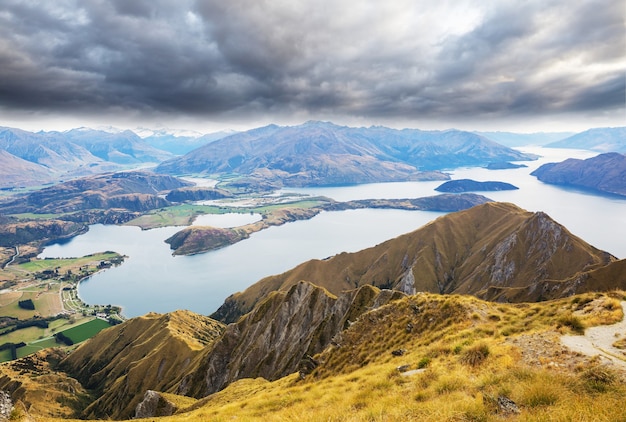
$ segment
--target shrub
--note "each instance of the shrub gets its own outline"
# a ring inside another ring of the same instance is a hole
[[[429,357],[424,357],[420,359],[417,364],[418,369],[422,369],[426,367],[430,364],[431,360]]]
[[[548,383],[543,380],[538,380],[537,382],[533,383],[526,388],[520,401],[524,405],[532,408],[542,406],[550,406],[555,404],[559,398],[558,392],[554,384]]]
[[[559,325],[568,327],[574,332],[578,334],[584,334],[585,327],[582,321],[576,316],[570,313],[564,315],[558,319]]]
[[[617,374],[609,367],[605,365],[596,365],[582,372],[580,378],[586,390],[593,392],[606,392],[610,386],[614,385],[618,379]]]
[[[473,366],[477,366],[481,364],[488,357],[490,352],[489,348],[487,344],[481,342],[475,345],[468,348],[462,353],[461,358],[461,362],[468,365]]]

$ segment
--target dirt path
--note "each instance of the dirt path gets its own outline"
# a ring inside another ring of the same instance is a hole
[[[606,325],[587,328],[584,335],[575,336],[571,335],[565,335],[561,337],[561,342],[567,347],[574,351],[590,356],[598,356],[626,369],[626,354],[624,350],[618,349],[612,346],[617,340],[626,337],[626,316],[621,322],[611,325]],[[626,301],[621,302],[625,317],[626,315]]]

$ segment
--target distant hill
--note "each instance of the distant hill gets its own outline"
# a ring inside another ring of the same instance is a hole
[[[191,185],[191,183],[169,176],[143,172],[121,172],[110,173],[76,179],[29,193],[23,196],[18,196],[0,204],[0,213],[8,214],[23,213],[70,213],[78,211],[95,210],[124,209],[130,211],[144,211],[170,205],[169,201],[158,194]]]
[[[417,230],[356,253],[342,253],[326,260],[310,260],[285,273],[264,278],[244,291],[230,296],[212,317],[227,322],[234,321],[250,310],[259,299],[272,291],[288,289],[302,279],[325,288],[334,294],[366,284],[402,291],[409,294],[422,291],[444,294],[469,294],[490,300],[535,301],[552,297],[550,291],[543,287],[546,280],[560,280],[604,266],[617,260],[608,253],[598,250],[572,234],[545,214],[525,211],[512,204],[491,202],[444,216]],[[595,288],[584,283],[571,287],[580,292]],[[520,289],[527,293],[519,294]]]
[[[553,184],[571,186],[595,190],[596,191],[626,196],[626,156],[618,153],[606,153],[585,160],[575,159],[568,159],[559,163],[552,163],[544,164],[531,173],[543,182]]]
[[[339,185],[374,182],[424,179],[423,171],[434,171],[463,166],[484,165],[494,161],[510,161],[529,160],[537,158],[500,145],[476,134],[454,130],[443,131],[397,130],[383,127],[353,128],[325,122],[308,122],[302,125],[284,127],[272,125],[233,135],[211,143],[191,152],[185,156],[167,161],[158,166],[156,171],[169,174],[201,173],[210,174],[238,174],[257,181],[268,181],[287,186]],[[426,178],[443,180],[446,176],[426,173]]]
[[[596,128],[585,131],[559,141],[550,143],[546,145],[547,147],[558,148],[564,148],[585,149],[603,153],[612,152],[626,153],[626,127],[617,127],[613,128]]]
[[[441,192],[459,193],[457,192],[487,191],[515,190],[520,188],[508,183],[495,181],[486,181],[482,182],[469,179],[459,179],[445,182],[434,190]]]
[[[0,150],[0,188],[9,188],[30,185],[34,179],[42,183],[52,180],[50,171],[43,166],[37,164],[18,157],[4,150]]]
[[[572,132],[549,132],[527,133],[518,133],[495,131],[497,132],[474,132],[500,144],[511,147],[516,147],[530,145],[545,145],[549,143],[559,141],[575,134]]]

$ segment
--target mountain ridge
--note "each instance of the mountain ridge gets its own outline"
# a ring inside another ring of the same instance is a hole
[[[388,181],[411,180],[422,177],[420,172],[431,172],[463,165],[485,165],[492,161],[529,160],[537,158],[505,147],[476,134],[454,130],[440,131],[422,131],[414,129],[396,130],[382,127],[356,128],[336,125],[332,123],[312,121],[298,126],[283,126],[271,125],[232,135],[206,145],[183,156],[164,162],[155,171],[170,174],[195,173],[215,174],[220,173],[236,174],[256,180],[264,180],[288,186],[316,186],[349,184]],[[446,180],[440,172],[439,178],[430,180]]]
[[[509,203],[489,202],[472,208],[443,216],[417,230],[355,253],[342,253],[325,260],[309,260],[282,274],[266,277],[243,291],[230,296],[211,317],[230,323],[250,310],[260,298],[272,291],[286,289],[301,280],[306,280],[326,288],[334,294],[366,284],[395,289],[411,294],[420,291],[439,293],[477,294],[484,299],[491,299],[489,286],[526,287],[547,279],[561,279],[614,262],[616,258],[587,244],[543,213],[531,213]],[[500,292],[497,297],[502,300],[507,297]],[[518,295],[511,298],[519,300]]]

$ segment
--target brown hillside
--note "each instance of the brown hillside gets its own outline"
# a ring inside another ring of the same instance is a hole
[[[597,268],[617,260],[608,253],[598,250],[572,234],[545,214],[528,212],[508,203],[488,203],[466,210],[446,215],[415,231],[355,253],[343,253],[326,260],[310,260],[285,273],[265,278],[242,292],[232,295],[212,317],[229,323],[249,311],[260,298],[274,290],[285,290],[303,279],[325,288],[334,294],[368,284],[384,288],[392,288],[410,294],[415,292],[452,293],[471,294],[489,300],[502,298],[502,288],[529,288],[549,280],[564,280],[579,273]],[[518,295],[509,299],[522,301],[527,299]],[[492,294],[492,287],[499,287],[497,295]]]
[[[107,329],[80,347],[61,362],[60,368],[76,379],[86,388],[94,391],[99,398],[89,405],[83,413],[84,418],[104,418],[109,417],[121,419],[133,416],[136,407],[147,389],[167,390],[199,353],[222,333],[225,326],[209,318],[186,311],[177,311],[169,314],[149,314],[142,317],[132,319],[120,325]]]

